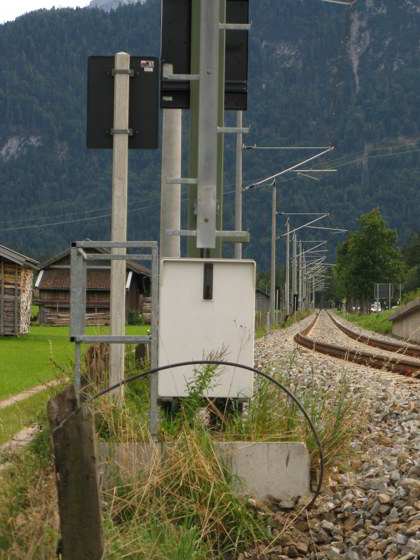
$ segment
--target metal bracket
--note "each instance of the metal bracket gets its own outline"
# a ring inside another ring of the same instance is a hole
[[[134,77],[134,70],[132,69],[112,69],[112,74],[113,76],[119,74],[128,75],[132,77],[133,75]]]
[[[217,127],[217,132],[220,133],[244,134],[250,133],[249,132],[250,128],[248,127],[243,128],[237,127]]]
[[[250,235],[249,232],[241,231],[228,231],[225,230],[221,231],[216,231],[215,235],[218,238],[238,238],[249,240]],[[197,230],[178,230],[166,229],[165,234],[169,236],[176,236],[197,237]]]
[[[163,75],[164,82],[165,81],[198,81],[200,78],[200,76],[196,74],[166,74],[168,75]]]
[[[166,183],[169,184],[196,184],[198,183],[198,179],[196,178],[166,178]]]
[[[196,81],[200,79],[199,74],[173,74],[173,64],[164,64],[162,70],[162,76],[163,80],[174,81]]]
[[[148,335],[123,335],[119,336],[115,335],[75,335],[75,336],[69,336],[70,342],[86,344],[101,342],[111,343],[126,344],[136,344],[141,343],[152,344],[152,336]]]
[[[129,128],[127,129],[111,129],[110,132],[111,135],[120,134],[128,134],[129,136],[133,136],[133,129]]]
[[[251,24],[243,24],[237,23],[239,24],[231,23],[219,23],[219,29],[222,30],[244,30],[249,31],[251,28]]]

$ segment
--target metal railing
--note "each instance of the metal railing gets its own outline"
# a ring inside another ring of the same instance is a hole
[[[151,358],[152,368],[157,368],[158,352],[158,274],[159,266],[157,241],[128,241],[124,242],[106,241],[80,241],[72,243],[71,251],[71,284],[70,307],[70,341],[75,343],[75,386],[77,394],[80,394],[81,384],[81,345],[100,342],[115,344],[135,344],[142,343],[151,344]],[[93,260],[97,261],[102,259],[112,260],[151,261],[151,292],[152,304],[151,335],[85,335],[85,320],[87,277],[88,262]],[[149,415],[150,429],[152,434],[156,434],[157,412],[157,374],[153,374],[151,381],[151,403]],[[132,253],[123,255],[110,253],[102,254],[85,252],[85,249],[113,249],[116,248],[147,249],[149,253],[136,254]]]

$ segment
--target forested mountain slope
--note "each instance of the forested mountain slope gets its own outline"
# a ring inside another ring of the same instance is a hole
[[[389,226],[398,230],[402,244],[418,226],[420,199],[418,179],[419,164],[418,75],[419,61],[418,38],[419,10],[411,0],[360,0],[351,8],[313,0],[251,0],[251,20],[249,106],[244,122],[252,128],[245,140],[246,145],[269,146],[334,146],[336,150],[315,164],[319,167],[337,169],[336,173],[324,174],[319,182],[290,172],[279,181],[278,212],[332,212],[324,224],[354,229],[356,217],[379,206]],[[111,151],[85,149],[87,56],[94,54],[109,55],[124,49],[134,55],[159,56],[160,30],[160,1],[149,0],[144,4],[123,6],[109,13],[96,9],[39,10],[0,27],[0,243],[39,259],[68,247],[70,241],[83,238],[104,239],[110,236],[111,172]],[[157,239],[159,230],[160,180],[160,153],[156,151],[131,151],[129,165],[129,239]],[[244,196],[244,225],[253,235],[244,255],[257,259],[262,268],[268,268],[271,219],[271,189],[250,190]],[[285,151],[245,150],[244,155],[244,184],[274,173],[314,154],[310,151]],[[225,164],[225,227],[233,226],[234,140],[227,138]],[[321,237],[317,230],[307,231],[305,239]],[[330,236],[330,248],[334,248],[338,236]],[[235,114],[227,114],[227,123],[232,124]],[[278,229],[283,229],[283,218],[278,218]]]

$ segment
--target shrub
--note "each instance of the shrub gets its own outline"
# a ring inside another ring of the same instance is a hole
[[[135,310],[128,310],[128,325],[143,325],[146,323],[142,314]]]

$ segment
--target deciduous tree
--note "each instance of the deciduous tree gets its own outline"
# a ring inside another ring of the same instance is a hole
[[[339,247],[337,255],[337,266],[336,270],[344,295],[349,299],[356,299],[360,302],[362,310],[367,310],[370,301],[373,296],[374,283],[395,283],[403,280],[404,266],[401,251],[394,246],[397,240],[397,230],[387,228],[379,209],[373,209],[370,213],[363,215],[357,219],[358,227],[356,231],[349,234],[343,244]]]

